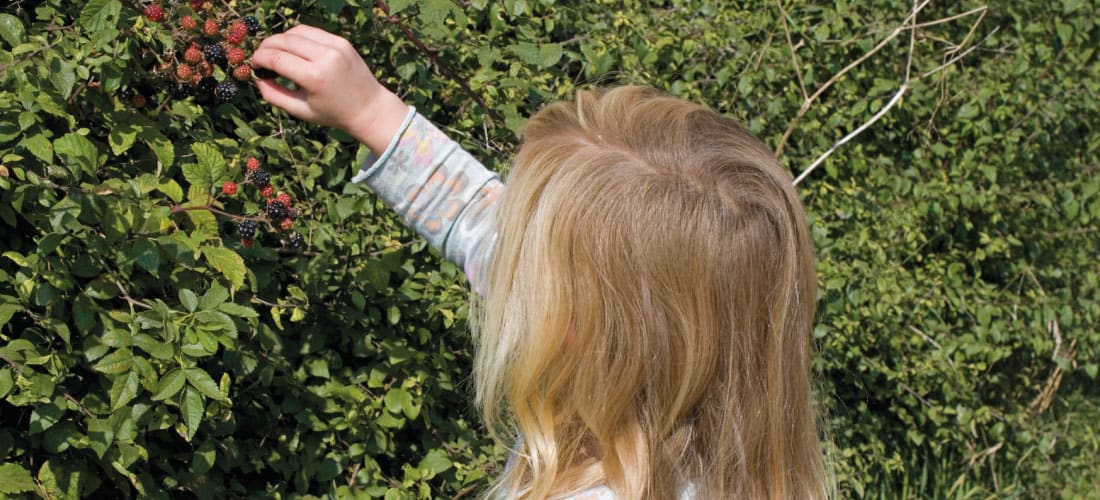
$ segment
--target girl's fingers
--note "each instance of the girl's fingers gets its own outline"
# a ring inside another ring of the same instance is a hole
[[[327,46],[334,48],[339,48],[346,44],[346,40],[338,36],[318,28],[309,25],[299,24],[286,31],[285,33],[291,33],[305,37]]]
[[[278,84],[272,80],[258,80],[256,83],[264,99],[273,105],[283,109],[292,115],[304,119],[309,119],[311,116],[311,110],[302,91],[288,89]]]
[[[307,85],[313,73],[310,62],[292,53],[276,48],[269,48],[261,45],[253,54],[251,60],[254,67],[270,69],[301,86]]]
[[[259,48],[266,48],[280,50],[293,54],[307,61],[314,61],[319,59],[332,50],[332,48],[311,38],[297,34],[287,32],[285,33],[271,36],[267,38],[260,44]]]

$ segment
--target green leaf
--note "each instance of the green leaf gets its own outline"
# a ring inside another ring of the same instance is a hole
[[[54,141],[54,149],[67,165],[76,179],[80,178],[82,173],[94,175],[99,166],[99,150],[89,139],[74,133],[69,133]]]
[[[96,307],[94,302],[85,295],[81,294],[74,299],[73,308],[73,320],[76,327],[81,333],[88,333],[96,326]]]
[[[147,126],[142,128],[138,135],[150,148],[156,156],[160,164],[161,168],[168,168],[174,164],[175,149],[171,140],[169,139],[155,127]],[[178,198],[173,198],[176,202],[183,198],[181,194]],[[170,181],[174,185],[174,181]]]
[[[260,315],[253,308],[230,302],[226,302],[219,305],[216,309],[229,315],[243,318],[256,318]]]
[[[199,310],[209,310],[217,307],[226,301],[229,297],[229,293],[227,289],[218,282],[213,282],[201,299],[198,306]]]
[[[208,191],[212,183],[210,180],[210,173],[207,167],[200,163],[186,163],[182,165],[182,170],[186,181],[191,184],[192,188],[204,192]]]
[[[116,378],[110,390],[111,406],[112,411],[116,411],[124,406],[134,399],[140,390],[140,382],[138,374],[132,370],[127,375]]]
[[[232,250],[224,247],[205,246],[201,248],[203,255],[211,266],[223,274],[230,283],[233,288],[238,288],[243,287],[246,268],[242,257]]]
[[[14,385],[11,370],[10,368],[5,367],[0,369],[0,399],[7,395]]]
[[[184,197],[184,193],[182,189],[176,181],[171,179],[162,179],[158,185],[157,189],[164,194],[169,197],[172,201],[177,202],[181,201]]]
[[[41,134],[35,134],[22,140],[21,144],[36,157],[40,159],[47,164],[52,164],[54,157],[54,149],[53,145],[45,135]]]
[[[227,401],[226,396],[220,392],[218,385],[208,373],[197,366],[183,370],[190,385],[210,398],[221,401]]]
[[[144,334],[133,335],[133,344],[145,351],[157,359],[166,360],[171,359],[175,353],[173,345],[169,343],[159,341],[148,335]]]
[[[198,297],[194,292],[188,289],[181,289],[178,293],[181,304],[190,312],[194,312],[198,306]]]
[[[453,461],[442,451],[437,449],[433,449],[424,456],[418,465],[417,468],[427,473],[427,478],[429,479],[449,469],[453,466]]]
[[[29,433],[34,434],[42,432],[48,429],[58,422],[65,412],[65,408],[55,402],[41,404],[35,407],[29,420]]]
[[[24,307],[14,304],[0,304],[0,327],[1,327],[7,324],[16,312],[22,311]]]
[[[156,394],[151,398],[155,401],[161,401],[172,397],[178,393],[185,386],[186,378],[183,371],[177,368],[172,370],[160,378]]]
[[[539,66],[543,68],[555,65],[561,59],[563,52],[561,45],[554,43],[542,45],[539,49]]]
[[[122,7],[120,0],[89,0],[81,12],[79,19],[80,26],[93,33],[118,26],[117,25]]]
[[[133,366],[133,356],[131,351],[127,349],[119,349],[99,360],[92,368],[99,372],[109,374],[119,374],[130,370]]]
[[[10,46],[14,47],[22,43],[25,32],[25,29],[21,21],[17,17],[3,12],[0,16],[0,35]]]
[[[222,181],[227,169],[226,161],[217,148],[211,145],[203,143],[197,143],[192,145],[192,149],[202,170],[207,176],[204,185],[215,185]]]
[[[108,141],[112,151],[116,155],[121,155],[130,149],[136,141],[141,128],[126,114],[122,113],[117,113],[112,115],[109,121],[111,127],[108,137]]]
[[[212,468],[216,459],[216,448],[212,442],[206,441],[194,451],[190,467],[190,470],[193,474],[200,475],[204,474]]]
[[[50,63],[50,69],[49,80],[60,93],[63,98],[68,99],[71,95],[76,82],[75,66],[72,62],[63,60],[59,58],[55,58]]]
[[[181,409],[183,420],[186,430],[186,437],[188,441],[192,440],[197,430],[201,423],[205,410],[201,394],[197,391],[189,387],[184,390],[184,394]]]
[[[0,466],[0,493],[10,494],[26,492],[34,490],[36,485],[30,473],[22,466],[16,463],[6,463]]]

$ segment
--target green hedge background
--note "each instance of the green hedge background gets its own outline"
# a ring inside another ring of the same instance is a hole
[[[1100,360],[1100,100],[1098,4],[1090,0],[921,3],[914,19],[911,4],[884,0],[820,2],[438,0],[217,1],[217,8],[256,16],[274,33],[297,21],[316,24],[349,38],[385,82],[493,168],[506,172],[523,120],[544,103],[597,84],[645,83],[737,117],[779,152],[794,176],[888,105],[890,109],[798,184],[810,216],[820,269],[817,370],[839,494],[851,498],[1095,498],[1100,476],[1098,364]],[[269,108],[249,87],[231,104],[205,106],[171,97],[150,83],[158,54],[178,48],[166,28],[150,26],[133,0],[14,1],[0,11],[0,497],[472,498],[499,472],[506,451],[489,443],[470,404],[467,293],[460,270],[442,261],[365,190],[346,182],[366,152],[343,134],[303,124]],[[286,250],[274,236],[242,249],[230,218],[203,207],[244,215],[258,211],[254,196],[208,202],[222,180],[239,179],[247,156],[258,156],[303,213],[296,226],[307,237],[305,251]],[[136,110],[128,95],[149,92],[149,105]]]

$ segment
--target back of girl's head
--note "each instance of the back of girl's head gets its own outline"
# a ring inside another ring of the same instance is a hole
[[[513,460],[498,485],[499,494],[537,498],[552,497],[599,484],[610,486],[620,498],[673,498],[689,487],[697,498],[799,498],[824,496],[822,457],[812,407],[809,355],[815,280],[811,247],[803,212],[788,175],[765,146],[736,123],[704,107],[636,86],[580,93],[574,101],[552,104],[531,118],[509,177],[501,211],[501,226],[479,323],[479,346],[475,370],[478,398],[491,429],[516,428],[523,435]]]

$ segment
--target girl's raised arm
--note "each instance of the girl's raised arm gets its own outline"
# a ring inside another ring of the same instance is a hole
[[[464,269],[474,290],[483,293],[483,271],[496,237],[496,206],[503,187],[497,175],[491,172],[421,115],[380,84],[354,48],[344,39],[314,27],[299,25],[283,33],[266,38],[252,56],[254,67],[270,69],[297,83],[297,90],[286,89],[273,80],[261,80],[258,85],[265,100],[297,117],[311,122],[343,129],[375,152],[353,178],[353,182],[365,182],[408,223],[448,258]]]

